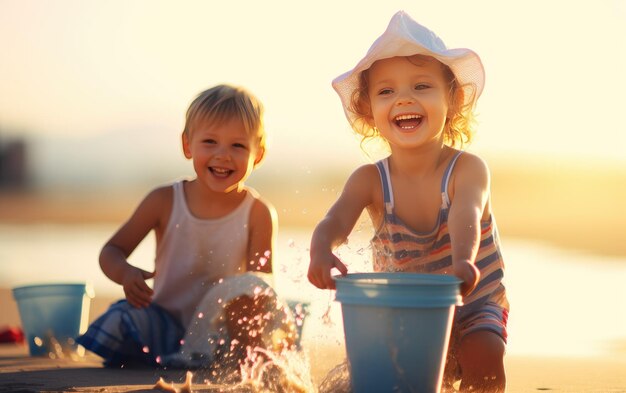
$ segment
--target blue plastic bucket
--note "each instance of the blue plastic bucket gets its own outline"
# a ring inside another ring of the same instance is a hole
[[[70,351],[76,351],[77,347],[74,340],[78,335],[86,331],[89,319],[89,311],[90,301],[93,296],[93,290],[85,284],[43,284],[13,288],[13,295],[17,303],[23,328],[29,347],[29,351],[32,356],[46,355],[54,351],[61,349],[65,352]],[[52,348],[59,344],[60,348]]]
[[[434,393],[440,390],[455,305],[461,304],[460,280],[452,276],[408,273],[357,273],[335,278],[336,286],[336,300],[341,303],[347,354],[350,365],[352,387],[354,392],[407,392]]]

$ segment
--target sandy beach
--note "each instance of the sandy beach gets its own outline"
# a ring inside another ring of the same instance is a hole
[[[0,392],[133,392],[154,391],[154,386],[160,377],[181,387],[185,377],[185,370],[121,369],[114,370],[102,368],[98,357],[90,354],[79,360],[53,359],[45,357],[29,357],[27,345],[9,344],[0,344]],[[508,383],[507,392],[553,391],[558,392],[626,392],[626,356],[603,356],[570,358],[509,356],[506,360]],[[340,346],[304,342],[304,349],[309,355],[312,380],[317,387],[328,372],[344,358],[344,349]],[[0,327],[20,325],[18,310],[10,290],[0,288]],[[96,296],[91,302],[90,319],[102,313],[114,299]],[[207,387],[202,372],[198,371],[194,374],[193,391],[229,391],[227,387]]]

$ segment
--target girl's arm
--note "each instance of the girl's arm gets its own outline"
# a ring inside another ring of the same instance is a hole
[[[462,279],[461,294],[465,296],[472,292],[476,286],[480,277],[480,272],[474,265],[476,256],[480,245],[481,235],[481,227],[480,223],[489,197],[490,178],[487,166],[479,157],[466,153],[461,156],[457,165],[454,181],[454,193],[449,214],[448,225],[452,247],[452,262],[455,275]]]
[[[332,253],[333,249],[344,243],[351,232],[364,209],[372,203],[372,181],[378,178],[377,169],[372,165],[366,165],[357,169],[348,179],[341,195],[315,229],[312,236],[310,251],[310,263],[308,273],[308,279],[312,284],[321,289],[335,289],[335,284],[330,272],[333,268],[337,268],[341,274],[347,274],[347,267]]]
[[[248,255],[246,263],[247,271],[255,271],[267,273],[272,273],[272,261],[275,241],[277,222],[275,209],[271,205],[264,201],[257,199],[253,205],[250,213],[249,224],[250,230],[249,234]]]
[[[146,196],[126,223],[125,222],[104,246],[101,251],[99,259],[101,268],[105,275],[113,281],[123,286],[124,291],[127,301],[135,307],[145,307],[150,304],[153,291],[144,281],[155,276],[155,272],[147,272],[128,263],[127,259],[139,244],[151,230],[160,228],[163,222],[162,218],[165,213],[168,217],[171,209],[172,193],[171,187],[164,187],[155,190]]]

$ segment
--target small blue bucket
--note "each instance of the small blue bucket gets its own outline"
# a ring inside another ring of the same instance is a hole
[[[76,351],[78,347],[74,340],[78,335],[86,331],[89,319],[89,311],[90,301],[93,296],[93,290],[85,284],[44,284],[13,288],[13,295],[17,303],[24,332],[28,343],[31,356],[37,356],[46,355],[61,349],[65,352],[70,351]],[[53,347],[60,344],[60,348]]]
[[[455,305],[461,305],[460,280],[454,276],[408,273],[359,273],[336,277],[336,300],[342,304],[342,309],[346,346],[350,367],[353,392],[407,392],[434,393],[440,391]]]

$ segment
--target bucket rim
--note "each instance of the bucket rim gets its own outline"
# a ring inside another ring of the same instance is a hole
[[[66,289],[75,291],[77,290],[82,290],[84,295],[86,295],[90,298],[95,298],[95,293],[93,288],[90,283],[82,282],[69,282],[65,283],[59,282],[57,283],[46,283],[23,285],[16,287],[12,288],[12,292],[15,298],[20,297],[26,295],[28,292],[40,290],[48,288],[52,290]]]
[[[369,284],[376,285],[380,284],[395,285],[415,285],[418,281],[420,285],[457,285],[462,283],[461,279],[451,275],[402,272],[376,272],[368,273],[349,273],[345,275],[338,276],[334,276],[333,279],[338,282],[351,282],[365,285]]]

